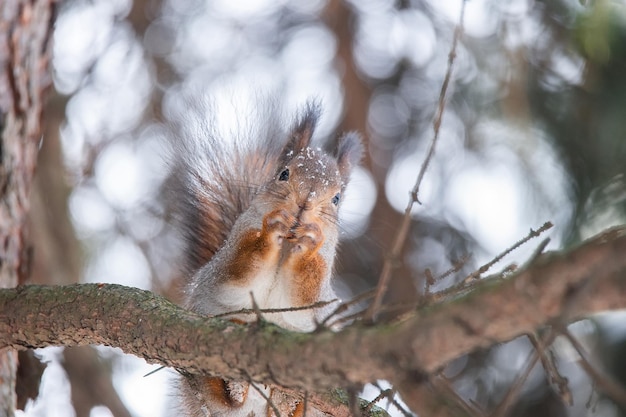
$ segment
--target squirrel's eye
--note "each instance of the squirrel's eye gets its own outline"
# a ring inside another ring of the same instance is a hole
[[[278,180],[281,181],[287,181],[289,178],[289,169],[284,169],[280,174]]]
[[[333,205],[338,205],[340,200],[340,195],[339,193],[337,194],[333,197],[331,201]]]

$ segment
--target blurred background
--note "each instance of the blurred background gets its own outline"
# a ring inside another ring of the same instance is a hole
[[[462,0],[68,0],[58,4],[53,43],[54,87],[44,114],[45,129],[32,204],[31,228],[35,247],[32,283],[112,282],[149,289],[178,302],[184,279],[176,266],[179,243],[160,190],[167,173],[167,154],[172,137],[170,126],[190,115],[202,119],[206,103],[216,103],[217,118],[226,132],[244,112],[236,110],[268,95],[283,103],[286,124],[309,97],[320,99],[325,110],[316,136],[322,142],[352,129],[362,133],[368,149],[367,158],[355,175],[342,210],[343,241],[337,268],[337,286],[344,295],[358,293],[374,287],[434,131],[432,126]],[[421,205],[414,206],[412,228],[385,302],[390,306],[414,301],[424,292],[426,269],[436,276],[456,265],[458,271],[432,285],[430,291],[441,290],[460,280],[548,220],[555,224],[548,249],[566,248],[610,226],[626,223],[626,3],[612,0],[468,0],[437,150],[420,190]],[[175,416],[167,369],[145,377],[155,367],[115,349],[100,348],[37,350],[47,364],[39,398],[26,404],[25,416]],[[509,414],[517,416],[618,416],[626,413],[594,387],[567,343],[557,341],[553,352],[572,393],[573,405],[567,404],[537,364]],[[456,360],[446,372],[459,396],[489,412],[506,394],[533,346],[524,338]],[[572,328],[614,378],[626,382],[626,315],[616,313],[578,323]],[[508,256],[490,272],[523,263],[540,243],[540,237]]]

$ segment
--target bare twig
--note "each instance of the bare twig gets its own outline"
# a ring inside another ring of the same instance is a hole
[[[437,292],[428,294],[424,297],[421,304],[424,305],[431,305],[437,303],[443,302],[446,300],[466,294],[473,290],[480,282],[486,279],[493,280],[500,280],[504,278],[508,275],[516,271],[519,267],[515,264],[510,264],[501,271],[493,275],[480,280],[474,280],[467,283],[463,281]]]
[[[539,244],[533,253],[530,257],[525,263],[529,264],[536,260],[544,251],[550,241],[550,238],[546,238]]]
[[[152,375],[159,371],[160,371],[166,368],[166,366],[161,366],[151,371],[144,375],[143,376],[144,378]]]
[[[502,417],[506,415],[508,411],[520,394],[522,388],[534,366],[539,358],[539,354],[534,350],[531,357],[529,357],[523,372],[519,374],[507,392],[503,400],[492,414],[491,417]]]
[[[395,392],[391,389],[384,389],[379,388],[380,392],[379,393],[373,400],[369,401],[365,407],[363,407],[363,411],[365,412],[369,412],[375,404],[385,398],[388,398]]]
[[[256,309],[241,309],[236,311],[232,311],[210,316],[210,317],[215,318],[219,318],[226,317],[234,315],[245,314],[249,315],[261,313],[266,314],[288,312],[298,311],[321,308],[338,301],[337,299],[326,301],[321,301],[311,304],[303,306],[295,307],[278,308]]]
[[[406,417],[413,417],[413,414],[404,407],[395,399],[396,393],[395,389],[394,388],[389,396],[388,394],[388,401],[398,410]],[[372,384],[378,388],[378,389],[382,391],[383,390],[377,382],[375,382]]]
[[[348,397],[348,401],[349,407],[353,416],[354,417],[361,417],[362,415],[359,405],[359,400],[357,390],[353,388],[349,388],[351,389],[347,389]]]
[[[434,285],[436,281],[435,277],[434,277],[430,268],[426,268],[424,272],[424,273],[426,280],[426,292],[428,292],[430,286]]]
[[[553,379],[552,381],[557,387],[560,396],[564,404],[566,404],[571,407],[573,404],[573,395],[569,387],[569,381],[567,377],[562,376],[558,370],[557,363],[557,359],[554,350],[549,350],[550,358],[550,362],[555,369],[556,373],[551,374]],[[555,378],[555,374],[558,375],[558,379]]]
[[[461,12],[458,25],[455,30],[451,50],[449,54],[447,71],[444,79],[440,93],[437,111],[433,123],[433,137],[428,152],[419,172],[416,183],[411,193],[412,198],[408,207],[409,212],[415,202],[422,204],[419,200],[419,188],[429,164],[432,159],[439,136],[440,128],[445,108],[447,91],[451,76],[453,66],[456,55],[456,47],[463,30],[463,21],[465,9],[465,1],[462,1]]]
[[[303,405],[303,410],[302,417],[306,417],[308,405],[308,391],[306,391],[304,392]]]
[[[247,381],[250,385],[252,387],[258,392],[272,409],[277,417],[282,417],[278,408],[273,402],[270,397],[265,394],[252,380],[252,379],[248,373],[244,372],[248,381]]]
[[[381,306],[379,313],[396,313],[399,311],[404,311],[409,310],[408,314],[410,315],[415,308],[420,305],[415,301],[410,301],[408,302],[400,302],[389,305]],[[367,308],[346,316],[340,317],[328,325],[329,328],[333,328],[335,326],[340,324],[349,322],[366,316],[368,310]],[[402,316],[398,316],[393,319],[402,321]]]
[[[416,202],[421,204],[418,197],[420,185],[434,153],[438,138],[443,115],[445,108],[446,98],[448,87],[451,77],[454,61],[456,57],[456,50],[459,39],[463,31],[463,24],[466,0],[462,0],[459,23],[456,27],[448,59],[448,65],[440,93],[439,98],[438,107],[433,122],[433,128],[434,134],[427,154],[422,165],[415,184],[410,193],[411,197],[404,213],[403,219],[392,247],[391,251],[386,258],[382,269],[377,288],[375,297],[366,314],[366,319],[374,321],[380,309],[383,298],[386,294],[395,262],[398,258],[405,243],[408,233],[411,221],[411,213],[413,206]]]
[[[459,271],[469,260],[471,258],[471,254],[467,254],[463,256],[457,261],[455,261],[453,266],[449,269],[443,273],[435,277],[435,281],[439,281],[449,276],[454,273]]]
[[[542,233],[547,230],[554,226],[552,223],[548,221],[542,225],[539,229],[535,230],[531,229],[528,235],[524,238],[518,241],[510,247],[503,252],[499,254],[486,264],[485,264],[464,279],[464,284],[469,282],[478,279],[480,275],[489,270],[494,264],[498,262],[504,257],[531,239],[537,237]],[[543,241],[541,246],[539,247],[543,249]]]
[[[431,378],[433,388],[446,398],[450,400],[463,411],[467,416],[474,417],[484,417],[485,415],[475,404],[469,403],[462,398],[451,385],[449,379],[442,375],[435,378]]]
[[[391,403],[393,404],[395,408],[401,412],[405,417],[412,417],[415,415],[412,413],[403,406],[396,400],[395,395],[394,396],[390,398]]]
[[[528,335],[529,338],[535,349],[539,352],[542,365],[550,382],[557,387],[560,396],[563,402],[571,407],[573,404],[573,397],[568,385],[568,380],[560,374],[552,350],[548,351],[549,355],[541,348],[541,343],[536,334],[533,333]]]
[[[375,290],[370,290],[358,295],[354,297],[350,300],[342,303],[333,311],[319,323],[318,327],[322,327],[332,318],[347,311],[349,307],[362,301],[372,298],[375,294]]]
[[[506,415],[511,406],[518,397],[523,386],[535,365],[539,360],[546,348],[548,346],[554,341],[555,335],[553,331],[549,330],[543,337],[541,340],[536,343],[535,348],[526,360],[526,364],[523,371],[519,374],[500,403],[492,414],[492,417],[502,417]]]
[[[346,323],[350,323],[349,322],[357,319],[363,317],[367,310],[365,309],[358,312],[345,316],[337,318],[336,320],[330,323],[327,327],[332,328],[340,324]]]
[[[599,395],[598,395],[596,382],[593,379],[591,382],[591,388],[589,395],[585,404],[586,409],[590,410],[595,414],[597,404],[599,399]]]
[[[593,364],[592,364],[588,354],[584,348],[580,343],[564,325],[560,330],[560,331],[568,340],[580,356],[580,365],[596,383],[599,389],[612,399],[614,401],[622,406],[626,406],[626,390],[622,385],[617,382],[610,376]]]
[[[257,323],[261,323],[263,320],[262,312],[261,312],[259,307],[254,297],[254,295],[252,291],[250,291],[251,302],[252,304],[252,309],[257,319]]]

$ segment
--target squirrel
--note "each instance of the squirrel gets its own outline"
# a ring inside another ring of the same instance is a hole
[[[338,298],[330,285],[339,236],[338,210],[351,173],[362,157],[363,147],[359,134],[351,132],[339,137],[333,154],[312,146],[311,141],[320,113],[319,104],[309,103],[288,132],[282,131],[275,117],[266,118],[264,126],[256,126],[230,142],[206,126],[176,142],[172,187],[175,197],[173,201],[186,245],[186,269],[191,276],[186,295],[186,307],[195,312],[207,316],[253,308],[265,309],[301,307]],[[248,382],[228,381],[217,377],[185,375],[179,381],[182,412],[189,417],[204,416],[242,417],[275,415],[275,409],[283,416],[302,417],[306,405],[292,395],[283,393],[277,387],[251,387]],[[310,331],[331,311],[329,306],[264,314],[263,318],[292,331]],[[243,323],[251,320],[250,315],[236,314],[230,319]],[[328,415],[310,408],[305,413],[310,417]]]

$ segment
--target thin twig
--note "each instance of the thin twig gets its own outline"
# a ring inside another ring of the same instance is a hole
[[[542,254],[549,243],[550,242],[550,238],[546,238],[540,243],[532,254],[526,262],[527,264],[531,264],[533,262]]]
[[[547,346],[548,346],[554,341],[555,335],[554,331],[549,330],[537,344],[536,347],[528,357],[523,371],[519,374],[498,406],[492,414],[492,417],[502,417],[506,415],[514,402],[518,397],[525,382]]]
[[[451,76],[453,66],[456,55],[456,47],[463,30],[463,24],[466,0],[463,0],[462,3],[459,21],[454,33],[452,46],[448,58],[448,65],[444,80],[441,89],[439,98],[437,111],[433,123],[433,137],[425,159],[420,169],[417,180],[411,194],[411,200],[408,207],[409,212],[415,202],[422,204],[419,200],[419,189],[426,171],[432,159],[439,136],[440,128],[445,108],[447,91]]]
[[[591,389],[589,395],[585,404],[585,409],[590,410],[595,414],[597,404],[599,400],[598,396],[599,397],[596,385],[596,383],[593,379],[591,382]]]
[[[398,410],[406,417],[412,417],[415,415],[408,410],[404,407],[396,400],[395,396],[393,396],[390,400],[392,404]]]
[[[596,383],[599,389],[619,405],[626,406],[626,389],[605,372],[592,364],[588,354],[581,344],[564,325],[559,330],[568,340],[580,356],[580,365]]]
[[[424,273],[426,280],[426,292],[428,292],[430,287],[431,286],[435,284],[436,280],[431,271],[430,268],[426,268],[424,272]]]
[[[449,269],[443,273],[434,278],[435,282],[439,281],[449,276],[454,273],[459,271],[468,261],[471,257],[471,254],[466,254],[459,260],[455,262],[453,266]]]
[[[536,334],[532,333],[528,335],[528,336],[535,349],[539,352],[542,365],[550,382],[557,387],[560,396],[563,402],[569,406],[573,406],[573,397],[568,385],[568,380],[560,374],[553,354],[553,350],[548,351],[549,355],[546,354],[545,350],[541,348],[541,343]]]
[[[420,305],[427,306],[443,302],[452,298],[458,297],[468,293],[486,280],[502,280],[509,274],[513,272],[518,268],[516,264],[510,264],[501,271],[496,274],[486,277],[481,280],[474,280],[467,283],[461,281],[449,287],[435,293],[431,293],[422,298]]]
[[[219,318],[226,317],[234,315],[243,314],[251,315],[259,312],[265,314],[278,313],[298,311],[321,308],[338,301],[338,299],[335,299],[327,301],[321,301],[311,304],[303,306],[295,307],[276,308],[258,309],[242,309],[235,311],[226,312],[211,316],[213,318]]]
[[[571,407],[574,404],[573,399],[573,395],[570,389],[569,385],[569,381],[567,377],[562,376],[558,370],[557,364],[557,360],[555,352],[552,348],[549,352],[550,356],[549,358],[550,362],[554,368],[557,372],[558,378],[552,381],[557,387],[558,391],[563,403]],[[554,375],[551,376],[554,378]]]
[[[259,307],[254,297],[254,295],[252,291],[250,291],[250,293],[252,308],[257,319],[257,323],[261,323],[263,320],[262,312],[261,312]]]
[[[160,367],[151,371],[144,375],[143,376],[144,378],[156,373],[157,372],[162,370],[166,368],[166,366],[160,366]]]
[[[423,297],[422,301],[419,305],[430,305],[441,302],[452,297],[457,297],[463,294],[466,294],[486,279],[496,280],[500,280],[504,278],[509,274],[515,272],[519,267],[515,264],[510,264],[498,273],[486,278],[482,280],[474,280],[467,283],[462,281],[449,287],[434,293],[427,294],[427,296]]]
[[[374,405],[380,401],[384,398],[389,398],[389,396],[393,394],[394,391],[391,389],[386,389],[384,390],[379,388],[380,391],[378,395],[372,400],[367,403],[362,409],[364,413],[369,413]]]
[[[272,409],[277,417],[281,417],[281,415],[278,408],[277,407],[273,402],[270,397],[265,394],[252,380],[252,379],[248,373],[244,371],[249,384],[265,399],[267,403]]]
[[[534,366],[537,362],[539,358],[537,351],[533,350],[532,356],[528,360],[523,372],[517,377],[507,392],[504,398],[493,413],[490,415],[493,417],[502,417],[507,415],[509,409],[520,394],[522,388]]]
[[[395,262],[398,258],[405,243],[408,234],[411,221],[411,213],[413,206],[416,202],[421,204],[418,199],[419,189],[424,175],[430,163],[436,147],[445,106],[448,87],[451,77],[453,66],[456,56],[456,50],[459,39],[463,31],[463,24],[466,0],[462,0],[459,23],[456,27],[454,34],[450,52],[448,58],[448,65],[440,93],[439,98],[438,107],[433,122],[433,128],[434,134],[427,154],[423,162],[415,184],[411,192],[411,197],[405,210],[401,225],[392,247],[391,251],[386,258],[380,276],[375,297],[366,314],[366,319],[370,321],[374,321],[379,312],[383,298],[387,292]]]
[[[389,402],[406,417],[413,417],[413,414],[404,407],[396,400],[395,395],[396,394],[395,389],[391,392],[393,393],[388,398]],[[382,391],[382,389],[378,383],[374,381],[373,385],[377,387],[378,389]]]
[[[525,243],[533,238],[538,237],[542,233],[547,230],[554,226],[552,223],[548,221],[542,225],[539,229],[535,230],[531,229],[528,235],[524,238],[518,241],[510,247],[503,252],[499,254],[495,257],[489,262],[480,267],[478,270],[473,272],[463,280],[463,283],[467,283],[474,280],[478,279],[480,275],[489,270],[492,266],[498,262],[504,257]]]
[[[340,324],[352,321],[362,317],[366,314],[367,310],[366,308],[355,313],[345,316],[337,318],[336,320],[330,323],[327,327],[332,328]]]
[[[379,313],[396,313],[399,311],[407,310],[411,310],[415,309],[418,305],[418,303],[414,301],[408,301],[410,302],[396,303],[392,305],[381,306]],[[331,328],[337,325],[354,320],[365,317],[367,313],[368,309],[364,309],[349,315],[340,317],[327,326]],[[394,320],[402,318],[394,317]]]
[[[361,417],[362,415],[359,405],[359,400],[357,392],[354,388],[351,388],[347,390],[349,407],[353,416],[354,417]]]
[[[303,410],[302,417],[306,417],[307,410],[308,404],[308,391],[306,391],[304,392],[303,405]]]
[[[338,306],[326,317],[319,323],[318,328],[324,326],[332,318],[346,311],[350,307],[355,304],[373,297],[375,294],[375,290],[369,290],[354,297],[350,300],[342,303]]]
[[[481,410],[473,403],[469,403],[463,399],[451,385],[450,380],[442,375],[440,375],[436,378],[431,379],[433,388],[446,398],[451,401],[462,410],[467,416],[474,417],[484,417],[485,413]]]

